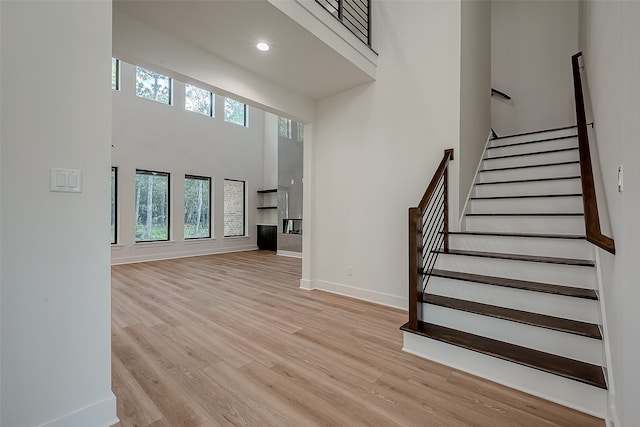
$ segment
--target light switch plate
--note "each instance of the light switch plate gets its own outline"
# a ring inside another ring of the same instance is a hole
[[[55,192],[65,192],[78,193],[82,192],[82,170],[55,168],[50,168],[50,191]]]

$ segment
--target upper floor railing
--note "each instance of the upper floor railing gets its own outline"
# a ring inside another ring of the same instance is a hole
[[[371,15],[371,0],[315,0],[320,5],[337,19],[367,46],[371,47],[370,17]]]

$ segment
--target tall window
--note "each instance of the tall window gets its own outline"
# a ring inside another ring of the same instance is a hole
[[[185,84],[185,110],[191,111],[212,117],[214,116],[213,111],[213,95],[210,91],[193,86],[189,84]]]
[[[120,62],[117,58],[112,58],[112,89],[116,90],[120,90]]]
[[[136,228],[135,232],[136,242],[169,240],[169,173],[141,170],[136,170],[136,185],[135,216]]]
[[[245,182],[243,181],[224,179],[224,237],[245,236]]]
[[[247,126],[247,108],[246,104],[240,102],[229,98],[225,98],[224,115],[224,120],[228,122],[234,123],[243,126]]]
[[[111,243],[113,244],[117,243],[117,168],[112,166],[111,171],[111,234]]]
[[[292,124],[291,120],[283,117],[278,117],[278,132],[280,137],[291,139],[292,135]]]
[[[304,138],[304,124],[297,122],[297,141],[299,142],[303,142]]]
[[[211,178],[187,175],[185,176],[184,211],[184,239],[207,238],[211,238],[210,223],[211,225],[210,212],[211,188]]]
[[[136,69],[136,95],[140,97],[160,102],[166,104],[171,104],[172,88],[172,79],[169,77],[147,69],[137,66]]]

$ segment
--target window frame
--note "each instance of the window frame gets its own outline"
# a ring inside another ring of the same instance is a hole
[[[247,237],[247,180],[231,179],[225,178],[223,181],[223,224],[225,221],[224,215],[226,215],[224,203],[225,199],[224,184],[226,181],[235,182],[243,182],[243,198],[242,196],[243,210],[242,214],[243,222],[243,233],[238,235],[227,235],[223,226],[223,238],[230,238]]]
[[[119,59],[114,57],[112,57],[112,68],[114,63],[113,61],[115,61],[115,86],[114,84],[113,73],[113,69],[112,72],[112,90],[115,90],[120,91],[121,89],[121,63]]]
[[[167,239],[137,240],[136,234],[138,223],[138,217],[134,218],[134,238],[136,244],[142,243],[159,242],[167,242],[171,240],[171,177],[169,172],[156,171],[144,169],[136,169],[136,179],[139,174],[144,175],[163,176],[167,176],[167,198],[166,202],[167,230]],[[138,204],[138,200],[135,200],[134,210]],[[137,179],[134,183],[135,184]]]
[[[214,105],[215,100],[214,93],[207,89],[188,83],[184,83],[185,90],[184,91],[185,98],[184,107],[185,111],[191,112],[205,116],[215,118],[215,103]],[[187,86],[193,87],[193,88],[208,92],[209,96],[209,110],[207,114],[195,110],[191,110],[187,108]]]
[[[208,236],[190,237],[186,237],[185,234],[186,228],[183,222],[183,239],[186,240],[211,239],[213,237],[212,228],[212,187],[213,179],[210,177],[189,174],[185,174],[185,184],[187,179],[207,181],[209,183],[209,187],[208,194],[209,192],[208,207]],[[186,196],[185,199],[186,202]]]
[[[160,103],[160,104],[172,106],[174,105],[173,95],[174,89],[173,81],[174,79],[170,76],[161,73],[138,65],[135,65],[135,81],[136,85],[135,90],[136,97]],[[154,73],[168,79],[168,101],[164,102],[160,100],[146,97],[139,94],[137,86],[138,82],[138,69],[141,69],[151,73]]]
[[[112,215],[113,213],[113,239],[111,239],[111,245],[115,245],[118,244],[118,167],[113,167],[112,165],[111,169],[113,180],[113,184],[112,188],[113,192],[112,196],[113,200]]]
[[[226,113],[226,109],[223,109],[224,113],[223,118],[225,122],[245,127],[248,127],[248,108],[247,104],[232,98],[226,97],[225,98],[225,106],[226,108],[227,100],[233,101],[239,103],[243,105],[243,122],[242,124],[234,122],[234,121],[227,120]]]

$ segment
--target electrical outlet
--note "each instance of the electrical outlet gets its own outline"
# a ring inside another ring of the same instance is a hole
[[[347,266],[347,276],[352,276],[353,270],[352,266]]]

